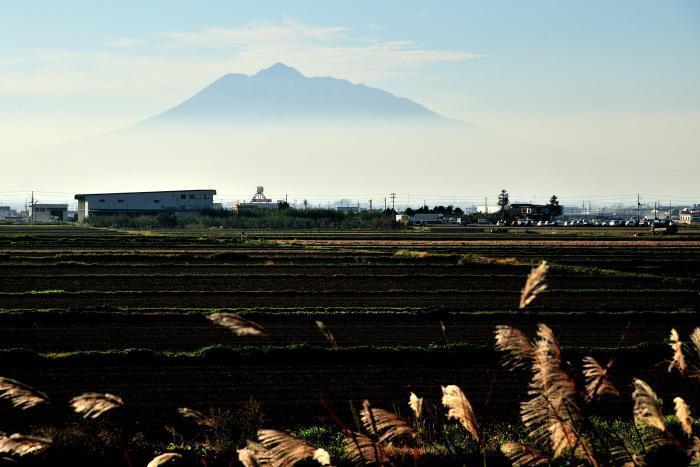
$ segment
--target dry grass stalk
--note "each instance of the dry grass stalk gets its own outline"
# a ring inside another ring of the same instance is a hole
[[[559,344],[550,328],[543,324],[539,324],[532,369],[533,374],[529,392],[533,399],[521,404],[521,416],[523,423],[530,431],[530,436],[544,444],[548,441],[551,445],[553,454],[555,458],[568,451],[575,455],[583,455],[593,466],[597,463],[587,442],[577,432],[583,418],[576,402],[576,389],[575,382],[561,367],[561,353]]]
[[[71,399],[69,403],[75,412],[83,415],[84,418],[97,418],[108,411],[123,406],[123,400],[118,396],[107,393],[85,393]]]
[[[610,449],[611,460],[611,465],[626,467],[643,467],[645,464],[643,456],[640,456],[636,449],[632,444],[632,443],[626,436],[622,436],[618,433],[613,433],[612,440],[613,444]]]
[[[534,359],[536,364],[538,359],[542,360],[546,358],[552,365],[559,366],[561,363],[561,351],[560,346],[552,330],[547,325],[539,323],[537,334],[538,339],[535,345]]]
[[[583,359],[583,373],[586,383],[586,396],[589,401],[599,398],[607,394],[612,396],[619,397],[619,392],[611,382],[608,377],[608,371],[610,367],[610,363],[604,367],[597,362],[593,357],[588,356]]]
[[[441,330],[444,340],[446,344],[449,342],[447,336],[447,331],[446,326],[442,320],[439,321]]]
[[[692,355],[691,364],[688,372],[688,376],[692,378],[700,380],[700,327],[696,327],[693,331],[690,338],[693,345],[694,355]]]
[[[353,433],[351,434],[346,434],[346,438],[344,442],[344,447],[345,453],[349,460],[355,464],[376,465],[389,465],[390,461],[381,445],[377,444],[369,437],[360,433]]]
[[[534,358],[535,348],[531,341],[518,329],[510,326],[500,325],[496,327],[495,339],[496,341],[496,348],[501,351],[507,352],[504,362],[505,366],[511,369],[525,366],[531,363]]]
[[[330,465],[330,456],[325,450],[318,448],[283,431],[270,429],[258,430],[258,440],[268,451],[270,458],[270,464],[274,467],[279,467],[292,466],[301,461],[310,458],[317,461],[321,465]]]
[[[368,432],[379,437],[378,443],[382,444],[389,442],[397,438],[406,437],[413,437],[417,435],[417,431],[406,420],[386,410],[371,407],[368,401],[364,400],[364,407],[360,412],[360,418],[363,425]]]
[[[700,357],[700,327],[696,327],[691,335],[691,341],[694,345],[696,354]]]
[[[193,420],[194,423],[200,426],[211,428],[216,428],[216,422],[211,418],[199,411],[189,408],[183,407],[178,409],[178,413],[184,417]]]
[[[217,312],[207,316],[208,319],[217,324],[227,328],[237,336],[269,336],[269,333],[262,327],[256,323],[245,319],[234,313],[222,312]]]
[[[689,437],[692,436],[692,420],[690,408],[681,397],[674,398],[675,414],[679,421],[683,430]]]
[[[634,402],[634,417],[635,423],[654,427],[662,431],[666,430],[662,409],[662,402],[647,383],[639,379],[633,379],[634,390],[632,395]]]
[[[172,452],[170,453],[165,453],[155,457],[147,465],[147,467],[157,467],[170,465],[174,465],[181,462],[184,458],[181,454]]]
[[[23,410],[31,408],[48,401],[48,396],[36,390],[31,387],[20,382],[9,378],[0,377],[0,399],[8,400],[14,407]]]
[[[519,309],[523,309],[531,303],[535,299],[537,295],[543,292],[547,289],[547,285],[545,281],[549,267],[544,259],[537,267],[533,268],[528,276],[524,287],[521,292]]]
[[[674,353],[671,361],[669,365],[668,370],[670,373],[675,367],[681,374],[685,374],[686,369],[686,365],[685,358],[683,351],[683,345],[676,330],[672,328],[669,339],[669,343]]]
[[[449,409],[447,415],[448,419],[455,419],[473,436],[477,443],[481,443],[481,437],[478,424],[471,404],[459,387],[455,385],[449,385],[442,388],[442,404]]]
[[[325,450],[321,448],[318,448],[314,453],[312,459],[314,460],[321,465],[330,466],[331,464],[330,454]]]
[[[259,467],[263,465],[257,459],[254,452],[250,449],[248,447],[244,447],[244,448],[236,450],[237,454],[238,460],[244,467]]]
[[[52,445],[52,440],[51,439],[15,433],[9,436],[4,435],[0,436],[0,453],[6,453],[19,456],[24,456],[30,454],[37,454],[42,452]]]
[[[324,336],[333,349],[338,349],[338,346],[334,337],[329,328],[320,320],[316,320],[315,323],[318,328]]]
[[[531,447],[515,442],[506,442],[501,446],[501,450],[509,459],[512,463],[513,467],[523,467],[536,466],[550,463],[553,459],[541,451]]]
[[[562,398],[558,401],[549,401],[546,396],[538,396],[521,404],[521,415],[523,423],[529,431],[529,435],[540,443],[549,443],[552,449],[553,457],[556,458],[568,451],[576,456],[592,457],[592,452],[586,441],[578,433],[576,427],[580,425],[581,419],[578,407],[571,402],[569,398]],[[594,460],[591,464],[596,465]]]
[[[419,398],[415,393],[411,392],[409,398],[409,406],[415,415],[416,419],[420,419],[422,414],[423,404],[423,398]]]
[[[262,445],[258,443],[250,441],[247,441],[246,447],[239,450],[237,450],[238,460],[246,467],[262,467],[271,465],[271,459],[268,450]]]
[[[694,436],[691,442],[690,449],[689,447],[690,465],[694,466],[700,464],[700,437]]]

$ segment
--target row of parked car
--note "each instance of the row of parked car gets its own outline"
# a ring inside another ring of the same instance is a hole
[[[661,220],[639,219],[633,218],[628,220],[612,219],[594,219],[590,220],[584,219],[572,219],[564,221],[550,220],[541,220],[537,221],[530,219],[519,219],[511,221],[501,220],[497,222],[496,226],[523,226],[528,227],[533,226],[542,227],[555,227],[559,226],[576,227],[586,227],[590,226],[601,227],[616,227],[620,226],[635,227],[657,227],[663,225],[669,225],[668,221]]]

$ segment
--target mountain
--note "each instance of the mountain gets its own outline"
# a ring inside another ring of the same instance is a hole
[[[306,77],[292,67],[278,63],[251,76],[240,74],[226,74],[189,99],[146,121],[161,123],[176,121],[199,122],[231,120],[310,119],[402,119],[443,120],[441,116],[421,105],[408,99],[395,96],[387,92],[360,84],[353,84],[346,80],[327,77]]]
[[[671,191],[682,185],[693,186],[693,171],[664,168],[667,182],[658,181],[658,170],[639,164],[555,148],[500,135],[470,124],[445,118],[414,102],[377,89],[334,78],[310,78],[285,65],[278,64],[250,76],[238,74],[225,75],[188,100],[163,113],[117,131],[34,151],[1,156],[6,169],[20,173],[28,160],[40,161],[41,170],[32,174],[32,182],[46,190],[72,192],[136,191],[193,187],[214,187],[225,201],[248,198],[257,185],[264,185],[274,196],[279,193],[308,198],[336,199],[352,197],[348,193],[363,193],[377,200],[395,191],[406,201],[443,196],[480,202],[484,195],[508,189],[514,201],[540,196],[585,194],[593,192],[636,193],[642,186]],[[3,182],[6,191],[26,189],[26,179],[12,176]]]

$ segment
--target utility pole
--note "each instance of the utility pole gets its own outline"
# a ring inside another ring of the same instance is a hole
[[[34,223],[35,219],[35,208],[34,191],[32,191],[31,194],[31,207],[32,211],[31,218],[31,222]]]
[[[640,200],[640,196],[638,193],[637,198],[637,224],[641,223],[640,222],[640,211],[641,205]]]
[[[387,209],[387,199],[388,198],[384,197],[384,211],[388,210]]]
[[[395,210],[395,203],[396,193],[392,192],[390,195],[392,202],[392,210],[396,211]]]
[[[372,211],[372,204],[373,200],[371,199],[369,199],[369,210]]]

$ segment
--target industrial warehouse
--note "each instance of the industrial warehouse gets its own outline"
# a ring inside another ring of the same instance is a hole
[[[207,189],[205,190],[183,190],[111,193],[81,194],[76,194],[75,198],[78,202],[78,221],[82,221],[92,215],[108,214],[113,215],[125,215],[171,213],[177,216],[195,215],[200,214],[204,211],[214,209],[213,198],[217,190]]]

